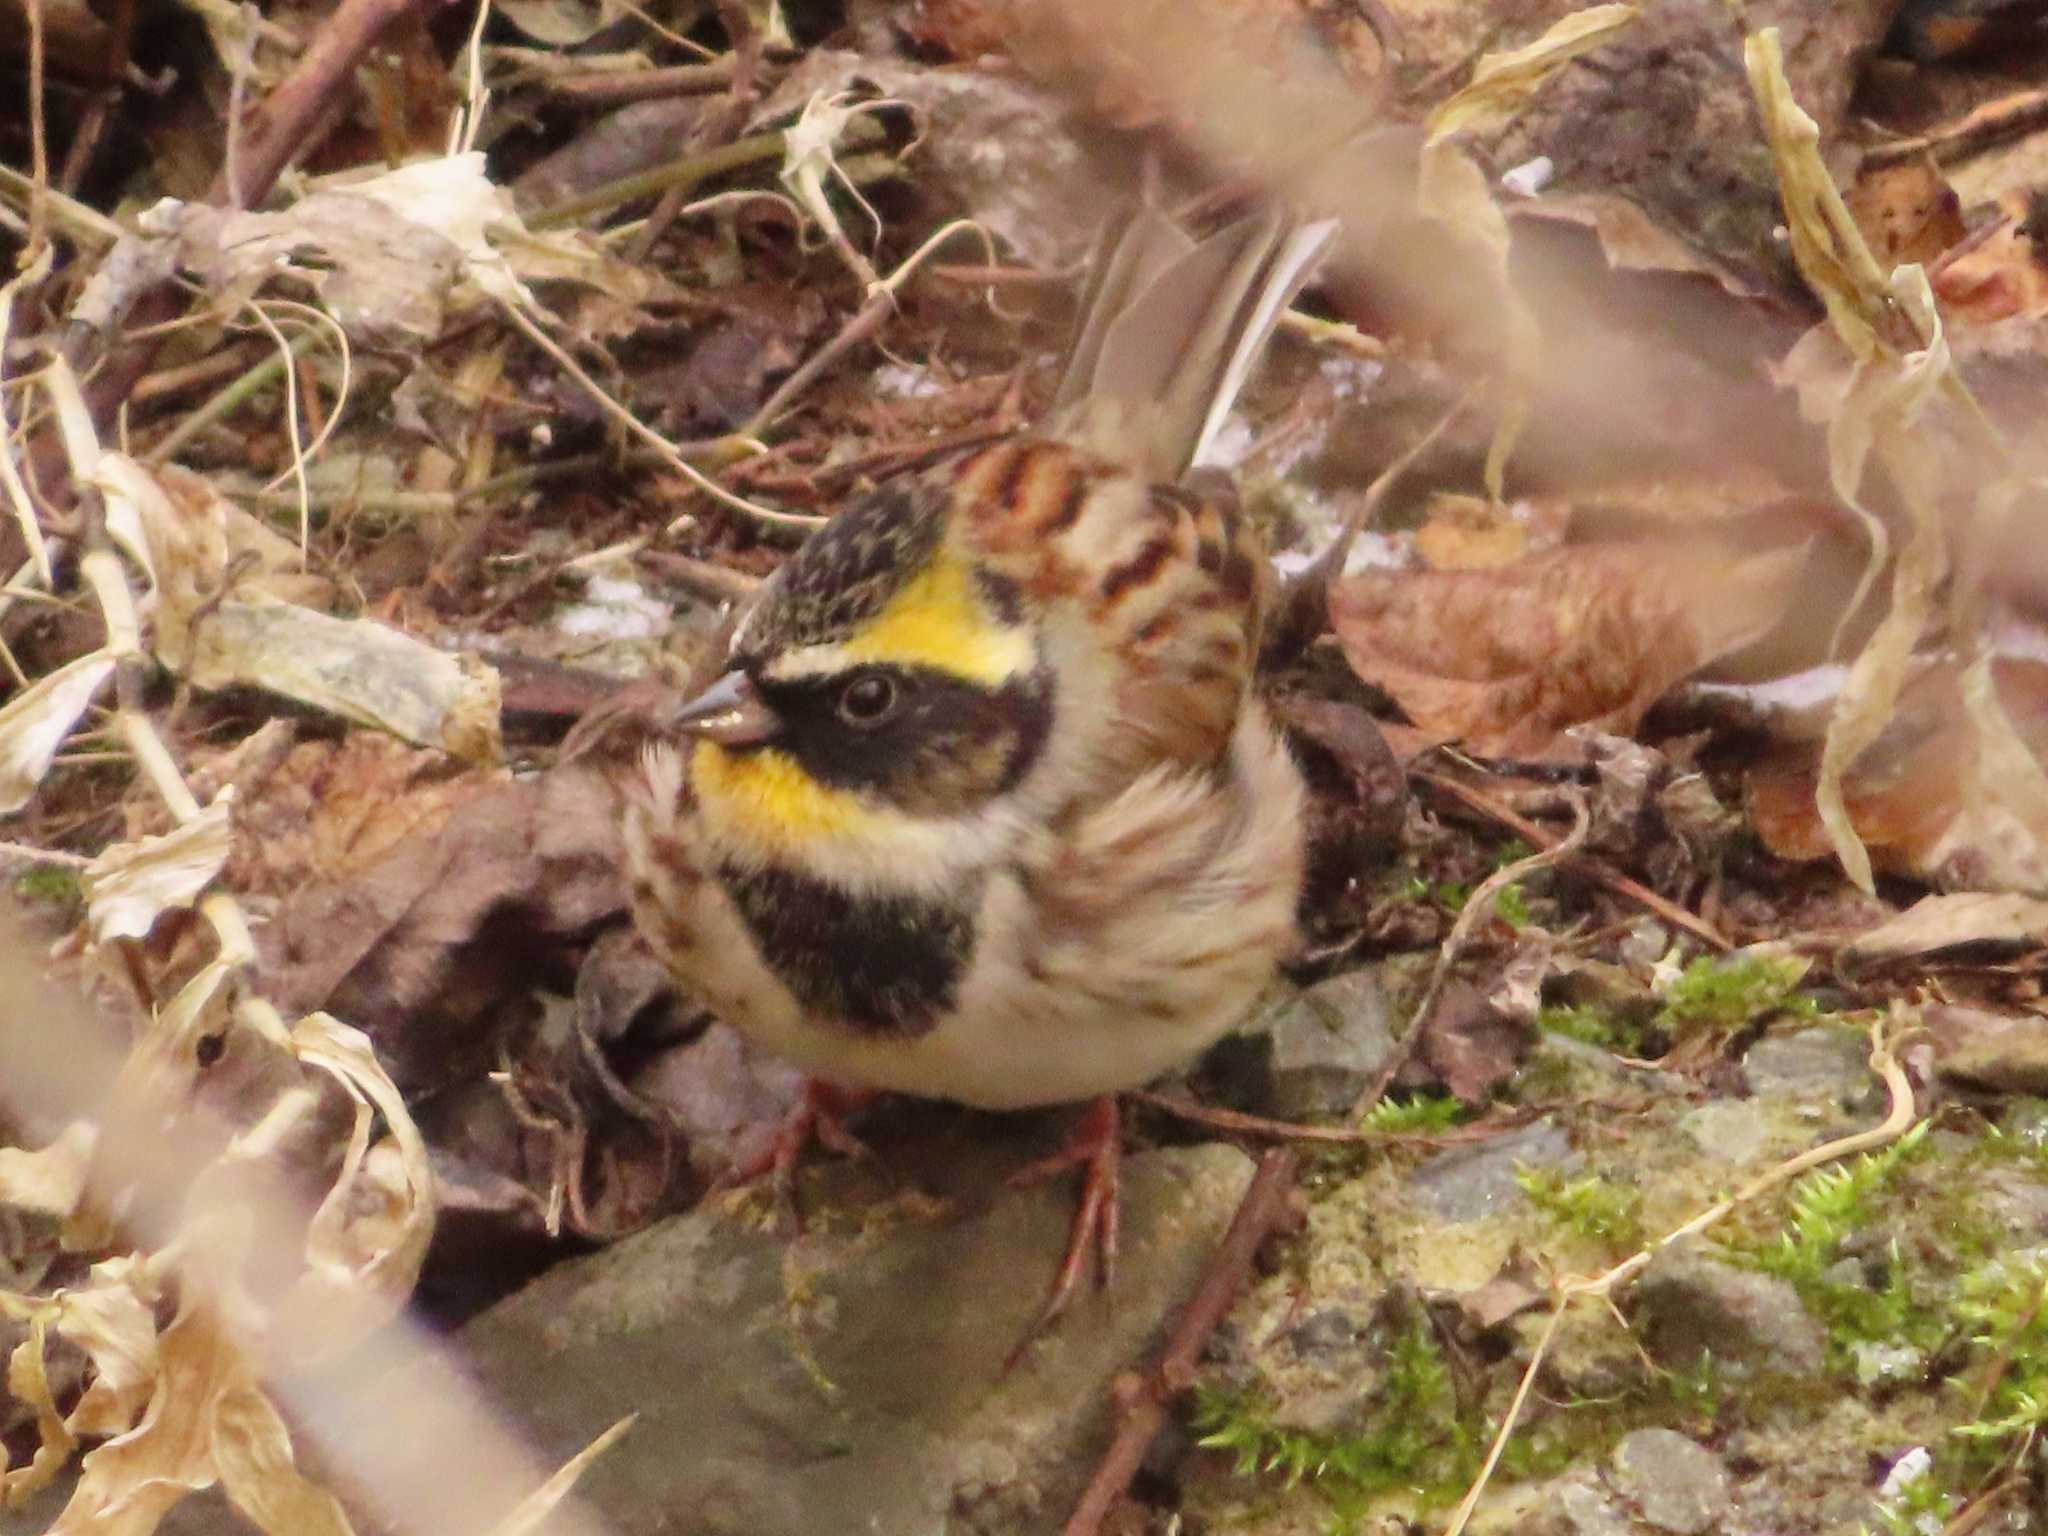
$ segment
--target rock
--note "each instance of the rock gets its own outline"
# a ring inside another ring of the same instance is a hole
[[[543,1457],[566,1458],[627,1412],[641,1415],[633,1430],[589,1471],[579,1494],[620,1535],[864,1536],[873,1531],[1033,1532],[1057,1530],[1110,1434],[1109,1380],[1141,1357],[1195,1285],[1250,1179],[1250,1160],[1223,1145],[1143,1152],[1124,1163],[1123,1255],[1111,1289],[1082,1288],[1062,1321],[1006,1375],[1003,1362],[1037,1315],[1066,1239],[1074,1193],[1063,1181],[1019,1191],[1003,1188],[1017,1154],[986,1134],[960,1137],[928,1175],[971,1213],[940,1219],[904,1200],[810,1200],[811,1228],[801,1240],[759,1230],[732,1215],[700,1208],[552,1272],[467,1325],[460,1336],[480,1383],[526,1431]]]
[[[1860,1032],[1834,1025],[1816,1025],[1783,1035],[1769,1036],[1752,1046],[1743,1059],[1743,1068],[1752,1092],[1760,1096],[1783,1096],[1842,1105],[1867,1099],[1875,1085],[1867,1067],[1868,1042]]]
[[[1635,1286],[1635,1326],[1657,1363],[1679,1370],[1693,1366],[1708,1352],[1719,1365],[1747,1373],[1802,1375],[1818,1374],[1824,1364],[1825,1336],[1791,1285],[1780,1278],[1737,1268],[1702,1255],[1694,1244],[1680,1244],[1660,1250]]]
[[[1409,1177],[1409,1190],[1431,1214],[1445,1221],[1476,1221],[1526,1199],[1515,1177],[1518,1166],[1576,1168],[1580,1162],[1563,1130],[1547,1118],[1484,1143],[1447,1150],[1422,1163]]]
[[[1745,1164],[1757,1159],[1763,1151],[1772,1133],[1772,1121],[1767,1111],[1753,1100],[1718,1100],[1701,1105],[1685,1114],[1679,1121],[1679,1128],[1705,1154],[1726,1163]]]
[[[1956,1006],[1936,1006],[1925,1009],[1924,1022],[1934,1038],[1942,1076],[1990,1092],[2030,1095],[2048,1094],[2048,1020],[2036,1015],[2012,1016]]]
[[[1718,1528],[1730,1505],[1727,1474],[1713,1454],[1682,1434],[1667,1429],[1649,1428],[1627,1434],[1615,1449],[1611,1476],[1617,1491],[1630,1500],[1642,1522],[1679,1536],[1692,1536]]]
[[[1376,971],[1360,970],[1328,978],[1280,1005],[1263,1032],[1246,1037],[1241,1079],[1251,1108],[1279,1119],[1345,1115],[1377,1080],[1395,1048],[1390,1028],[1390,998]]]
[[[1617,1509],[1609,1493],[1582,1477],[1568,1477],[1551,1486],[1547,1493],[1544,1507],[1537,1517],[1539,1529],[1547,1536],[1629,1536],[1633,1528],[1629,1516]]]

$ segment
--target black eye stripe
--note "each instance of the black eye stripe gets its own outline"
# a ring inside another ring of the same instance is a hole
[[[915,815],[959,815],[1013,788],[1040,754],[1051,724],[1051,677],[1044,667],[995,689],[935,669],[878,664],[850,673],[761,682],[763,696],[784,722],[775,745],[794,756],[807,773],[834,788],[855,790]],[[864,678],[882,679],[897,689],[890,708],[873,721],[854,720],[845,707],[850,686]]]

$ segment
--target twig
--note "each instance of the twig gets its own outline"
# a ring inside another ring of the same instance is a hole
[[[728,491],[691,464],[673,444],[611,396],[579,363],[515,302],[505,302],[499,307],[522,333],[545,353],[584,390],[600,411],[655,451],[665,463],[712,499],[759,522],[772,526],[808,529],[820,526],[825,519],[810,515],[789,513],[753,503]]]
[[[449,491],[426,491],[339,489],[311,489],[306,502],[313,511],[326,511],[344,507],[396,517],[422,517],[444,515],[504,494],[522,491],[549,480],[581,475],[605,465],[607,456],[593,453],[520,466],[468,487]],[[300,502],[295,494],[236,489],[236,498],[267,510],[296,510]]]
[[[210,190],[207,201],[224,207],[235,190],[246,196],[251,205],[260,202],[288,164],[303,149],[332,102],[353,77],[354,70],[388,28],[409,10],[425,9],[425,0],[341,0],[285,80],[256,108],[239,158],[237,189],[228,185],[225,165]]]
[[[1860,162],[1861,169],[1872,170],[1914,159],[1926,153],[1939,162],[1950,162],[1983,151],[2005,140],[2025,135],[2048,121],[2048,90],[2037,89],[1989,102],[1966,114],[1961,121],[1923,136],[1898,140],[1866,150]]]
[[[720,602],[736,604],[747,600],[760,588],[761,579],[733,569],[677,553],[651,550],[639,553],[640,562],[695,594]]]
[[[332,99],[351,80],[356,67],[398,17],[425,6],[429,0],[341,0],[292,71],[257,109],[237,170],[240,189],[252,205],[262,201],[285,166],[306,146]],[[85,399],[95,427],[104,427],[128,399],[137,380],[150,368],[158,347],[144,343],[115,350],[86,382]],[[63,445],[54,429],[41,433],[29,448],[37,480],[49,500],[58,498],[71,479]],[[169,321],[178,314],[184,298],[178,285],[165,282],[141,296],[130,311],[130,332]],[[62,354],[76,367],[91,336],[68,336]],[[224,166],[207,199],[224,206],[227,190]],[[8,552],[0,547],[0,565],[7,564]]]
[[[1564,1280],[1554,1285],[1552,1311],[1526,1365],[1521,1381],[1477,1475],[1442,1535],[1462,1535],[1509,1442],[1568,1305],[1580,1297],[1610,1298],[1615,1289],[1633,1279],[1666,1247],[1710,1229],[1733,1212],[1814,1167],[1890,1144],[1910,1130],[1917,1118],[1913,1088],[1886,1039],[1884,1019],[1871,1024],[1869,1067],[1884,1080],[1889,1096],[1888,1116],[1879,1125],[1823,1144],[1773,1167],[1601,1275]]]
[[[1117,1500],[1121,1499],[1164,1420],[1168,1404],[1191,1384],[1199,1353],[1247,1283],[1259,1248],[1287,1219],[1297,1160],[1292,1151],[1277,1147],[1265,1153],[1197,1291],[1179,1317],[1155,1365],[1141,1378],[1125,1373],[1113,1386],[1119,1419],[1113,1440],[1063,1531],[1063,1536],[1096,1536]]]
[[[1618,871],[1596,856],[1576,852],[1566,860],[1567,866],[1624,897],[1638,903],[1663,920],[1690,933],[1719,952],[1727,952],[1735,946],[1709,923]],[[1555,847],[1556,837],[1477,788],[1427,769],[1410,769],[1410,777],[1443,792],[1502,825],[1539,848]]]
[[[1547,840],[1538,844],[1538,851],[1493,872],[1469,895],[1441,946],[1428,982],[1398,1049],[1392,1052],[1373,1085],[1357,1106],[1361,1112],[1374,1106],[1421,1048],[1426,1030],[1452,968],[1475,927],[1494,916],[1494,897],[1502,890],[1530,874],[1571,857],[1581,847],[1591,828],[1590,812],[1582,796],[1573,800],[1575,820],[1572,830],[1562,840]]]
[[[130,405],[139,405],[178,395],[195,388],[239,375],[266,355],[244,343],[230,345],[194,362],[155,371],[140,378],[131,395]]]
[[[756,436],[829,366],[853,347],[875,335],[895,309],[894,295],[878,287],[834,337],[793,370],[739,431],[740,436]]]
[[[45,108],[45,40],[43,0],[25,0],[29,26],[29,100],[32,190],[29,206],[29,229],[26,249],[18,265],[25,267],[33,263],[48,240],[50,186]]]
[[[196,437],[231,414],[243,404],[284,375],[287,356],[275,350],[268,353],[180,420],[174,427],[139,457],[146,465],[168,461]],[[289,343],[288,353],[294,359],[312,346],[318,334],[309,328]]]
[[[1391,1132],[1348,1127],[1299,1124],[1203,1104],[1142,1090],[1130,1090],[1122,1096],[1196,1124],[1230,1133],[1293,1141],[1352,1146],[1399,1145],[1438,1147],[1482,1142],[1538,1118],[1539,1111],[1519,1111],[1441,1132]]]
[[[528,228],[538,231],[576,223],[587,216],[676,187],[690,188],[709,178],[761,162],[779,160],[784,154],[786,136],[778,131],[747,136],[713,150],[693,154],[654,168],[616,179],[526,217]]]
[[[698,148],[732,142],[746,125],[758,93],[763,41],[762,33],[743,0],[713,0],[734,64],[725,101],[706,116],[695,141]],[[632,238],[627,253],[630,260],[643,262],[674,222],[691,193],[687,185],[670,186],[650,212],[642,228]]]
[[[946,224],[899,264],[887,279],[873,283],[862,306],[830,341],[795,369],[736,433],[741,438],[758,437],[824,369],[854,346],[872,337],[896,308],[896,293],[932,252],[954,235],[968,230],[981,234],[985,244],[990,239],[985,229],[971,220],[959,220]]]
[[[550,96],[592,108],[617,107],[651,99],[714,93],[729,86],[734,76],[735,60],[729,55],[710,62],[640,70],[612,70],[545,82],[541,88]]]
[[[2013,222],[2011,214],[2000,214],[1967,235],[1936,257],[1926,268],[1927,280],[1932,283],[1955,262],[1979,248]]]

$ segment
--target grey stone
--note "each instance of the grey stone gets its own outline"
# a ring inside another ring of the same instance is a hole
[[[1681,1074],[1627,1060],[1604,1048],[1554,1031],[1544,1031],[1537,1048],[1545,1055],[1655,1092],[1676,1094],[1685,1092],[1691,1085]]]
[[[1764,1107],[1751,1100],[1717,1100],[1699,1106],[1685,1114],[1679,1121],[1680,1130],[1705,1154],[1730,1164],[1746,1164],[1758,1158],[1770,1137],[1772,1126],[1771,1117]]]
[[[1667,1429],[1651,1428],[1632,1432],[1619,1443],[1613,1456],[1612,1477],[1617,1491],[1632,1502],[1641,1521],[1677,1536],[1694,1536],[1719,1527],[1730,1506],[1727,1474],[1713,1454],[1685,1436]]]
[[[1734,1267],[1707,1257],[1690,1244],[1661,1249],[1635,1287],[1635,1324],[1651,1354],[1660,1364],[1681,1369],[1695,1365],[1705,1353],[1736,1372],[1810,1376],[1823,1368],[1826,1336],[1790,1284],[1778,1278]]]
[[[1526,1199],[1515,1177],[1518,1166],[1576,1168],[1580,1161],[1564,1131],[1547,1118],[1483,1143],[1450,1149],[1427,1160],[1410,1175],[1409,1190],[1431,1214],[1445,1221],[1476,1221]]]
[[[1066,1180],[1018,1191],[1003,1188],[1017,1151],[963,1140],[937,1175],[970,1213],[942,1218],[893,1200],[811,1202],[810,1230],[797,1240],[711,1209],[673,1218],[593,1256],[560,1266],[466,1326],[460,1336],[481,1385],[526,1431],[543,1457],[565,1458],[627,1412],[641,1415],[631,1432],[591,1468],[579,1492],[619,1536],[869,1536],[873,1531],[1026,1533],[1058,1529],[1111,1433],[1109,1381],[1141,1356],[1195,1285],[1250,1179],[1250,1160],[1222,1145],[1142,1153],[1124,1163],[1122,1261],[1109,1289],[1084,1284],[1067,1313],[1006,1375],[1005,1360],[1036,1317],[1065,1244],[1075,1196]]]
[[[1905,1345],[1890,1345],[1874,1340],[1857,1340],[1849,1347],[1858,1384],[1867,1387],[1882,1384],[1907,1383],[1924,1377],[1927,1357],[1920,1349]]]
[[[1927,1024],[1937,1042],[1942,1076],[1985,1091],[2029,1095],[2048,1093],[2048,1020],[2036,1015],[2006,1015],[1952,1005],[1927,1009]]]
[[[1752,1046],[1743,1059],[1743,1069],[1753,1094],[1785,1096],[1807,1101],[1847,1102],[1865,1100],[1875,1086],[1867,1065],[1868,1041],[1859,1031],[1831,1025],[1816,1025],[1783,1035],[1769,1036]]]
[[[1547,1502],[1548,1528],[1560,1536],[1630,1536],[1632,1525],[1628,1515],[1617,1509],[1607,1492],[1578,1477],[1559,1482],[1551,1489]]]
[[[1395,1048],[1390,1026],[1390,998],[1376,971],[1360,970],[1328,978],[1281,1004],[1252,1044],[1257,1056],[1249,1074],[1253,1103],[1260,1112],[1286,1120],[1348,1113],[1377,1080]]]

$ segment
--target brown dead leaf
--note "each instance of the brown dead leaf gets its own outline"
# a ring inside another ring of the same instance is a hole
[[[1922,1022],[1931,1037],[1943,1075],[1989,1092],[2036,1096],[2048,1093],[2048,1017],[2037,1011],[2010,1016],[1956,1005],[1936,1005],[1923,1010]]]
[[[1625,196],[1609,191],[1547,193],[1539,199],[1510,205],[1508,211],[1512,221],[1528,220],[1575,225],[1592,230],[1610,267],[1620,271],[1658,273],[1710,279],[1731,296],[1746,301],[1762,297],[1760,285],[1694,248]]]
[[[1530,1028],[1497,1010],[1477,987],[1455,980],[1447,985],[1437,1006],[1423,1024],[1418,1058],[1437,1082],[1465,1105],[1482,1104],[1514,1071],[1531,1036]]]
[[[1844,201],[1874,253],[1890,267],[1909,261],[1928,265],[1967,235],[1959,199],[1931,158],[1886,165],[1863,171],[1844,195]]]
[[[1492,568],[1511,564],[1527,553],[1530,541],[1528,523],[1515,515],[1515,509],[1480,497],[1440,493],[1432,498],[1423,524],[1415,531],[1415,549],[1430,567],[1437,570]]]
[[[261,897],[288,898],[320,883],[348,881],[376,866],[409,838],[433,832],[463,805],[504,785],[503,774],[464,767],[442,752],[412,746],[377,731],[356,730],[338,740],[309,741],[290,748],[277,762],[258,764],[252,782],[241,784],[234,815],[235,847],[224,878],[234,890]]]
[[[1456,738],[1481,755],[1539,754],[1570,726],[1582,724],[1625,736],[1662,693],[1709,661],[1761,638],[1785,616],[1808,560],[1805,546],[1746,554],[1707,541],[1580,545],[1549,552],[1501,569],[1436,572],[1368,572],[1336,583],[1330,597],[1332,626],[1358,675],[1388,691],[1420,729]]]
[[[2018,894],[1972,892],[1927,896],[1906,911],[1861,935],[1841,952],[1844,964],[1866,966],[1904,960],[1918,962],[1928,956],[1966,950],[1994,954],[2009,954],[2048,946],[2048,901]]]
[[[1997,204],[2008,222],[1976,248],[1963,254],[1933,277],[1933,287],[1945,316],[1956,323],[1981,324],[2018,317],[2038,317],[2048,312],[2048,265],[2037,236],[2032,195],[2024,189],[2006,193]]]
[[[586,768],[567,768],[465,798],[445,820],[430,819],[382,858],[343,876],[315,881],[288,896],[263,935],[271,993],[290,1017],[325,1008],[365,1029],[392,1075],[408,1092],[458,1079],[496,1058],[497,1032],[515,1022],[507,1002],[520,999],[572,943],[624,910],[615,792],[603,776]]]
[[[1954,887],[2026,884],[2020,877],[2048,851],[2048,825],[2032,825],[2009,805],[1990,805],[1979,773],[1980,741],[1965,700],[1963,670],[1952,662],[1922,670],[1902,691],[1895,714],[1878,738],[1854,760],[1843,780],[1843,799],[1852,825],[1880,869]],[[1781,857],[1805,861],[1827,857],[1835,848],[1815,806],[1821,748],[1803,740],[1777,752],[1748,775],[1750,819],[1768,848]],[[2048,664],[2008,656],[1993,663],[1990,677],[2004,713],[2037,762],[2048,762]]]

